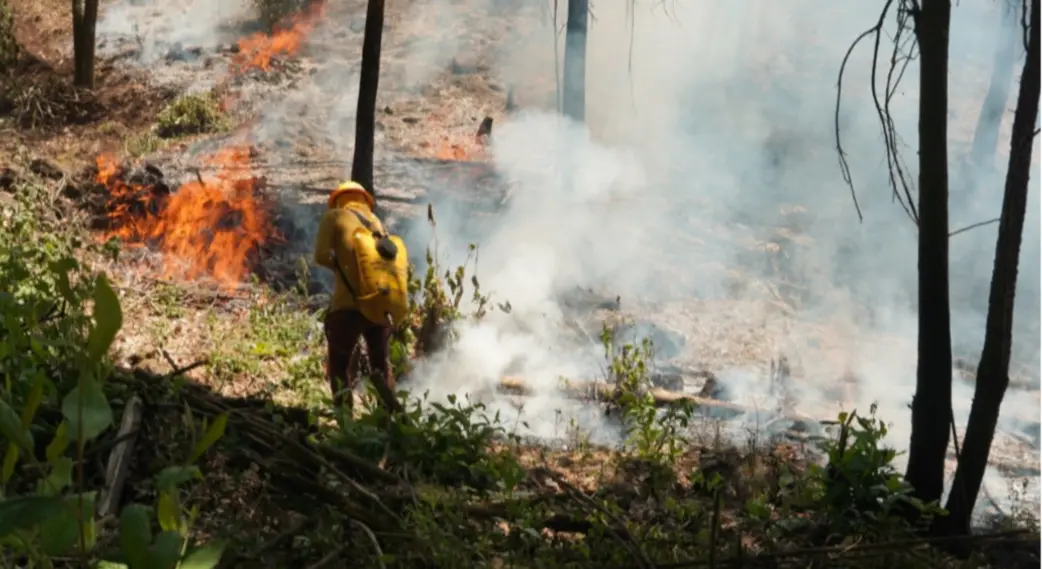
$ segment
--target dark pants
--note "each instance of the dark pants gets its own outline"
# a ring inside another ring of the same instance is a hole
[[[401,410],[395,392],[395,382],[390,364],[389,352],[390,328],[370,322],[357,310],[338,310],[327,314],[324,325],[328,349],[328,378],[334,398],[334,403],[338,405],[346,404],[349,408],[353,406],[353,395],[352,391],[358,372],[358,363],[355,356],[359,338],[365,338],[368,354],[370,377],[385,407],[390,411]]]

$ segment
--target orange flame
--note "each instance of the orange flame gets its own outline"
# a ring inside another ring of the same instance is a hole
[[[107,187],[110,193],[108,218],[111,229],[103,234],[103,239],[116,236],[131,244],[152,246],[163,252],[163,277],[189,279],[211,276],[226,288],[235,288],[248,273],[250,254],[273,234],[266,204],[256,193],[256,178],[244,178],[233,173],[248,168],[249,149],[241,147],[229,147],[221,150],[206,160],[207,165],[218,168],[216,180],[188,182],[167,196],[153,187],[126,183],[117,177],[119,166],[111,155],[98,156],[97,181]]]
[[[242,73],[252,68],[259,69],[266,72],[270,70],[273,58],[278,55],[292,55],[299,50],[305,37],[313,28],[324,12],[325,0],[315,0],[302,12],[292,15],[276,26],[272,34],[260,32],[241,39],[237,43],[239,50],[233,60]]]

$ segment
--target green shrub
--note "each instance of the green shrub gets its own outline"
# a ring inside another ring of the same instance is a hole
[[[168,105],[157,115],[157,119],[154,129],[155,134],[162,138],[167,138],[220,131],[227,128],[227,122],[217,97],[211,92],[183,95]]]

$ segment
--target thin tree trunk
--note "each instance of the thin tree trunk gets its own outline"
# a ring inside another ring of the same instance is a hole
[[[973,166],[977,168],[984,167],[990,169],[994,168],[1000,128],[1003,115],[1006,110],[1016,57],[1016,48],[1020,35],[1014,31],[1018,26],[1012,24],[1017,19],[1012,17],[1014,10],[1001,6],[999,18],[999,32],[988,91],[984,99],[972,141],[970,159]]]
[[[360,184],[371,194],[375,194],[374,181],[375,117],[380,67],[382,33],[384,22],[384,0],[369,0],[364,31],[358,100],[357,104],[355,141],[351,175],[352,180]]]
[[[586,47],[587,43],[588,17],[588,0],[568,0],[568,17],[566,29],[566,40],[564,61],[563,100],[562,104],[563,114],[578,122],[585,122]]]
[[[944,483],[944,462],[950,436],[952,373],[949,290],[947,118],[948,102],[948,59],[951,0],[922,0],[915,30],[920,51],[919,150],[918,321],[918,357],[916,391],[912,401],[911,435],[906,479],[914,487],[916,497],[927,502],[941,500]]]
[[[972,511],[984,476],[1002,401],[1008,386],[1015,293],[1021,244],[1027,204],[1035,124],[1038,114],[1040,91],[1040,0],[1032,0],[1031,5],[1029,46],[1022,73],[1011,139],[1011,146],[995,254],[984,343],[977,371],[976,387],[960,461],[946,507],[950,514],[938,520],[945,533],[954,534],[969,533]]]
[[[72,0],[73,22],[74,66],[74,85],[82,87],[93,88],[95,84],[94,64],[95,60],[95,32],[98,9],[98,0]]]

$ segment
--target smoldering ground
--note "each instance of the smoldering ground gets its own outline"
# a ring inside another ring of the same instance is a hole
[[[485,391],[505,373],[525,376],[537,391],[520,416],[539,435],[561,434],[562,417],[576,411],[584,428],[611,440],[618,435],[595,411],[576,409],[555,388],[557,377],[603,377],[603,354],[593,341],[575,343],[561,296],[579,286],[622,297],[625,310],[683,335],[685,348],[676,361],[710,367],[728,383],[735,400],[772,407],[764,395],[768,360],[783,353],[795,364],[799,408],[817,417],[879,402],[879,415],[892,424],[888,441],[899,449],[908,446],[909,404],[915,383],[915,227],[891,197],[878,119],[869,93],[871,44],[861,45],[848,62],[838,123],[864,221],[859,221],[837,162],[834,126],[837,72],[848,43],[879,18],[876,3],[805,0],[777,5],[759,0],[627,7],[625,3],[594,5],[587,51],[587,129],[554,116],[554,18],[533,22],[540,9],[518,10],[530,21],[500,31],[465,25],[502,2],[421,2],[387,25],[393,31],[436,21],[423,41],[406,47],[384,70],[405,67],[405,88],[421,86],[461,51],[486,41],[502,81],[514,87],[523,111],[498,121],[491,141],[495,166],[514,186],[504,210],[486,222],[435,198],[438,252],[445,268],[463,262],[470,242],[479,243],[478,273],[483,290],[511,303],[512,314],[494,313],[478,324],[460,326],[457,346],[426,361],[414,375],[414,389],[440,394]],[[959,156],[972,136],[1001,27],[990,7],[964,4],[952,10],[950,137],[954,170],[976,181],[962,187],[953,173],[952,229],[999,216],[1007,142],[996,152],[1000,173],[966,172]],[[319,116],[327,129],[313,140],[346,157],[352,144],[358,36],[308,56],[337,64],[266,111],[261,136],[273,138]],[[1037,193],[1032,193],[1024,236],[1014,337],[1016,370],[1029,376],[1029,391],[1006,394],[1001,429],[1016,430],[1038,422],[1039,314],[1039,210]],[[953,336],[957,354],[974,362],[979,355],[996,230],[995,224],[958,234],[951,239]],[[906,160],[915,173],[917,66],[911,63],[892,105]],[[964,425],[973,387],[960,381],[954,390],[957,423]],[[412,253],[422,252],[433,236],[423,220],[408,231]],[[857,379],[853,399],[839,400],[832,389],[843,375]],[[769,256],[784,231],[789,232],[780,268]],[[505,399],[492,399],[489,406],[510,416],[515,412]],[[1012,112],[1003,113],[1000,141],[1007,141]],[[381,80],[381,102],[393,96],[394,83]]]
[[[483,289],[511,302],[514,311],[461,329],[459,346],[424,368],[420,382],[437,391],[471,392],[507,373],[527,376],[550,398],[558,375],[590,377],[602,371],[597,350],[564,349],[559,297],[574,286],[588,286],[623,298],[636,312],[687,334],[688,360],[722,366],[736,399],[754,403],[765,391],[767,358],[784,352],[800,368],[799,407],[819,416],[878,402],[880,416],[892,424],[888,442],[905,449],[910,432],[908,407],[915,384],[916,270],[914,225],[891,197],[878,119],[869,94],[871,45],[863,45],[848,62],[838,126],[864,220],[860,222],[837,163],[833,113],[840,60],[848,44],[879,17],[872,3],[806,1],[782,7],[760,1],[674,7],[671,15],[637,7],[630,22],[624,5],[595,5],[588,46],[587,94],[589,133],[546,112],[520,113],[498,128],[493,141],[496,166],[517,184],[507,210],[486,230],[466,233],[475,224],[469,213],[440,210],[438,242],[458,262],[466,244],[461,234],[480,243],[479,273]],[[997,217],[1001,206],[1002,174],[966,171],[961,155],[973,133],[997,38],[1003,33],[996,12],[962,5],[952,12],[952,171],[977,179],[969,188],[953,177],[952,229]],[[958,355],[975,362],[981,346],[996,225],[957,234],[951,241],[953,340]],[[1033,192],[1024,237],[1016,319],[1017,367],[1033,391],[1038,386],[1038,200]],[[805,289],[793,310],[779,310],[769,297],[780,276],[762,271],[763,255],[749,254],[787,224],[785,211],[798,207],[808,210],[799,231],[809,244],[790,249],[784,276]],[[543,80],[553,69],[553,36],[525,37],[502,59],[514,84]],[[913,62],[891,107],[903,139],[900,150],[915,170],[917,70]],[[1037,429],[1039,409],[1036,393],[1012,391],[1004,401],[1002,429]],[[522,417],[541,434],[558,430],[558,410],[569,406],[548,400],[530,402]],[[960,426],[967,417],[973,387],[960,379],[952,402]],[[844,374],[858,380],[854,400],[837,401],[830,389]],[[730,282],[736,271],[747,281],[737,294]],[[1003,113],[1002,140],[1007,140],[1012,113]],[[1003,172],[1008,142],[996,158]]]

